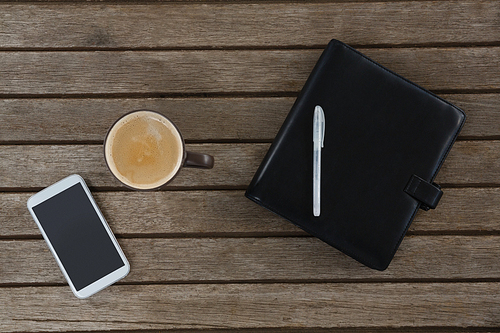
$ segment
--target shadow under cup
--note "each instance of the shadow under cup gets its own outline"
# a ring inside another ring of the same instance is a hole
[[[155,111],[147,110],[136,110],[128,113],[119,118],[109,129],[104,142],[104,156],[108,168],[115,178],[127,187],[138,190],[152,190],[159,189],[171,182],[183,167],[192,167],[209,169],[213,167],[214,161],[212,156],[205,154],[186,151],[184,141],[180,132],[173,122],[163,115]]]

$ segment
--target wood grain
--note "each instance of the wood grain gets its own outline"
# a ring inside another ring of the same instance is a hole
[[[159,192],[94,192],[93,194],[112,230],[120,236],[129,237],[137,236],[144,237],[182,237],[190,236],[207,237],[298,236],[307,234],[280,217],[257,205],[244,197],[244,191],[161,191]],[[434,210],[418,212],[409,230],[410,233],[460,233],[471,234],[496,233],[500,232],[500,188],[446,188],[438,207]],[[0,237],[18,238],[23,237],[42,237],[26,207],[27,199],[34,193],[0,193]]]
[[[102,145],[5,145],[0,148],[0,188],[14,189],[19,188],[45,187],[61,179],[62,175],[68,175],[74,173],[79,173],[87,180],[90,186],[97,187],[110,187],[120,186],[107,169],[104,162]],[[269,147],[269,144],[189,144],[186,149],[194,151],[203,152],[213,155],[215,159],[214,169],[206,170],[187,168],[182,169],[177,178],[171,183],[171,187],[223,187],[232,186],[247,187]],[[498,185],[500,168],[500,141],[458,141],[453,147],[436,179],[438,183],[449,184],[477,184]]]
[[[463,1],[415,1],[360,3],[256,3],[238,4],[233,3],[145,4],[81,4],[2,4],[0,9],[3,33],[0,34],[0,45],[4,48],[195,48],[234,47],[299,47],[324,46],[333,37],[355,45],[383,45],[457,43],[490,43],[499,41],[499,29],[500,1],[483,1],[479,2]]]
[[[80,173],[90,186],[97,187],[106,186],[121,187],[120,183],[112,176],[105,165],[102,145],[35,145],[31,146],[15,145],[13,146],[2,146],[0,152],[0,187],[8,188],[41,186],[45,187],[60,179],[62,174]],[[192,144],[186,146],[187,150],[211,154],[215,159],[214,169],[209,170],[190,168],[183,168],[177,177],[170,183],[172,188],[190,186],[208,187],[247,186],[268,148],[270,144]],[[30,177],[26,177],[29,173]]]
[[[338,327],[414,327],[418,326],[495,327],[499,325],[500,311],[500,301],[497,291],[500,283],[460,283],[336,284],[279,284],[166,285],[113,286],[86,300],[77,301],[67,286],[55,287],[0,288],[0,301],[6,310],[0,313],[3,331],[115,330],[133,329],[228,328],[255,328],[278,327],[284,328],[315,327],[331,328]]]
[[[452,95],[444,94],[440,96],[462,109],[466,113],[467,117],[466,123],[461,132],[459,137],[478,138],[493,137],[498,139],[500,132],[500,108],[498,107],[500,104],[500,94],[456,94]]]
[[[150,109],[159,111],[174,121],[181,130],[185,139],[189,141],[246,140],[265,140],[270,141],[274,138],[295,100],[295,97],[263,97],[243,98],[239,97],[205,98],[130,98],[96,99],[92,98],[72,99],[0,99],[0,142],[101,142],[110,125],[123,113],[138,109]],[[461,138],[500,138],[500,94],[492,94],[446,94],[441,96],[464,110],[467,115],[467,122],[461,133]]]
[[[234,140],[272,140],[278,131],[295,100],[293,97],[249,98],[228,98],[169,98],[81,99],[0,99],[0,141],[28,142],[33,141],[58,142],[65,141],[102,142],[108,129],[118,117],[129,111],[140,109],[149,109],[158,111],[166,115],[178,126],[187,141]],[[480,110],[491,120],[494,116],[486,106]],[[479,102],[484,100],[478,97]]]
[[[263,93],[299,92],[320,55],[322,50],[210,50],[200,51],[187,51],[57,52],[2,52],[0,56],[3,65],[0,69],[0,94],[5,97],[22,96],[100,94],[138,94]],[[477,90],[500,89],[500,47],[483,47],[459,48],[411,48],[359,49],[369,57],[410,80],[430,90]]]
[[[463,236],[410,236],[405,238],[389,268],[383,272],[376,271],[363,266],[332,247],[313,237],[265,238],[242,238],[120,239],[119,242],[131,265],[131,271],[122,283],[175,283],[252,281],[257,282],[337,281],[352,282],[362,281],[429,280],[500,279],[500,236],[467,237]],[[0,261],[1,265],[0,284],[43,284],[66,283],[44,240],[30,240],[8,241],[0,241]]]
[[[440,171],[435,182],[444,184],[449,183],[497,185],[499,178],[495,170],[500,170],[500,161],[497,157],[500,150],[500,141],[468,141],[456,142],[453,149],[451,150]],[[480,174],[475,172],[481,169]]]
[[[500,0],[405,1],[339,0],[308,2],[218,0],[96,1],[64,0],[0,1],[0,332],[120,331],[139,332],[167,331],[185,333],[193,331],[275,333],[286,331],[317,333],[322,332],[498,332],[500,328],[500,38]],[[419,211],[388,270],[381,272],[371,270],[244,197],[245,190],[327,42],[332,38],[342,40],[388,68],[459,106],[467,115],[467,122],[435,181],[444,186],[444,195],[436,210]],[[28,196],[72,173],[81,174],[90,185],[97,202],[133,266],[125,279],[84,301],[75,299],[26,208]],[[127,190],[112,178],[103,161],[102,141],[110,123],[127,111],[146,108],[168,115],[182,130],[190,150],[215,155],[215,170],[184,169],[166,191],[138,192]]]

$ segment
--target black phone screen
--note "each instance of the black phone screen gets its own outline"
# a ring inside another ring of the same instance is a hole
[[[76,289],[80,290],[121,267],[125,265],[81,184],[77,183],[45,201],[33,207],[33,210]]]

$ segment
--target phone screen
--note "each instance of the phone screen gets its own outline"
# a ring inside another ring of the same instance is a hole
[[[33,207],[34,212],[48,238],[76,289],[78,291],[125,265],[81,184],[78,183]]]

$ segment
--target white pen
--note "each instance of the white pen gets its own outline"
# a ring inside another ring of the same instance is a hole
[[[324,145],[325,127],[325,119],[324,112],[321,106],[317,105],[315,108],[313,118],[313,215],[316,217],[320,216],[320,212],[321,182],[321,149]]]

